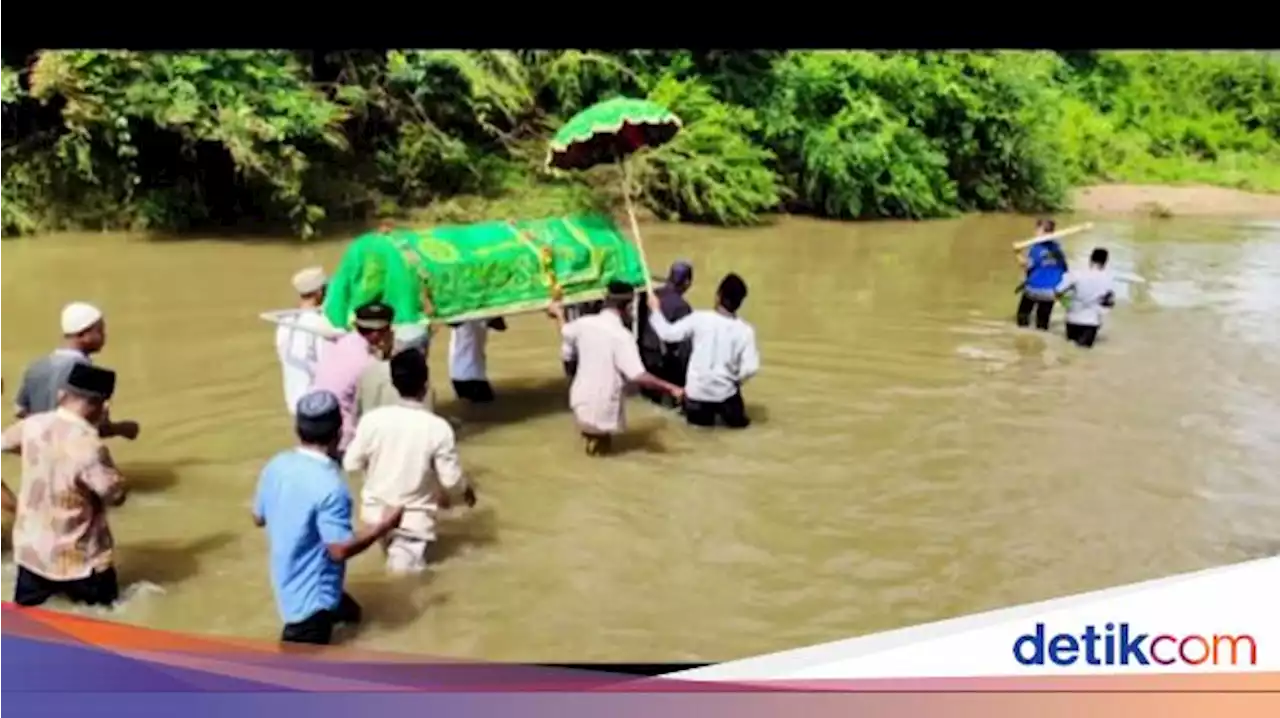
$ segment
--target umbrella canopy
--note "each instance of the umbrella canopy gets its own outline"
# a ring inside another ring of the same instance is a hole
[[[547,165],[560,169],[586,169],[600,164],[616,162],[643,147],[657,147],[673,139],[680,130],[681,121],[673,112],[651,101],[628,98],[615,98],[588,107],[571,118],[556,134],[550,142]]]

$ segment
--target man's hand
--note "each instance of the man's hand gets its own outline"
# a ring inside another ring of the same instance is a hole
[[[444,490],[436,490],[433,497],[434,501],[439,509],[446,510],[452,508],[452,498],[448,492]]]
[[[661,312],[661,304],[659,299],[656,295],[656,293],[651,292],[646,294],[646,298],[648,306],[652,312]]]
[[[558,298],[552,300],[547,309],[548,316],[562,322],[564,321],[564,309],[562,301]]]
[[[468,485],[463,494],[463,498],[468,508],[474,508],[477,502],[477,498],[473,488]]]
[[[685,392],[683,388],[679,387],[673,387],[673,389],[669,394],[678,401],[683,401],[685,396]]]
[[[115,423],[111,425],[113,435],[121,437],[131,441],[136,440],[140,433],[140,425],[135,421],[129,420]]]

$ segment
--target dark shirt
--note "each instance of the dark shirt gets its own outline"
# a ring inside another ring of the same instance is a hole
[[[60,348],[31,364],[26,370],[16,401],[17,407],[23,411],[26,416],[51,411],[57,408],[59,392],[63,387],[72,368],[79,363],[91,363],[90,359],[82,353],[70,349]]]
[[[649,324],[646,311],[641,318],[641,329],[640,346],[643,351],[651,354],[672,356],[679,360],[686,360],[692,351],[692,341],[688,340],[673,344],[667,344],[661,341]],[[665,286],[655,289],[664,318],[673,323],[692,313],[692,308],[682,295],[670,287]],[[647,305],[642,305],[647,310]]]

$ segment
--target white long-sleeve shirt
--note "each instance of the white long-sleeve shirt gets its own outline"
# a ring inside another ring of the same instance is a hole
[[[298,326],[278,326],[276,334],[276,348],[282,371],[284,397],[288,411],[294,414],[298,400],[310,390],[315,377],[315,369],[323,352],[331,343],[317,332],[329,328],[328,322],[318,309],[310,309],[299,312],[292,321]],[[309,327],[317,331],[308,331],[301,327]]]
[[[685,393],[689,399],[702,402],[721,402],[730,398],[739,391],[740,386],[756,374],[761,366],[753,326],[740,318],[709,310],[698,310],[674,323],[667,321],[660,311],[651,313],[649,321],[656,334],[665,342],[674,343],[692,339],[693,346],[687,373]]]
[[[1105,307],[1104,301],[1106,296],[1114,293],[1114,281],[1112,275],[1106,270],[1091,267],[1082,271],[1068,272],[1057,287],[1057,293],[1068,295],[1069,303],[1067,307],[1066,323],[1084,326],[1101,326]]]

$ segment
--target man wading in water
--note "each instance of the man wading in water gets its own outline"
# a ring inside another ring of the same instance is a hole
[[[343,458],[344,469],[349,472],[364,471],[361,518],[366,525],[377,525],[393,507],[404,506],[404,513],[398,527],[384,542],[387,557],[386,568],[393,573],[416,573],[427,569],[427,549],[436,539],[436,516],[439,509],[449,507],[452,495],[460,494],[468,506],[474,506],[476,499],[462,472],[454,432],[449,423],[429,410],[425,403],[428,392],[428,372],[425,354],[416,349],[407,349],[396,354],[390,361],[391,380],[400,397],[394,404],[378,407],[360,419],[356,433]]]
[[[1016,312],[1016,322],[1019,327],[1027,327],[1031,322],[1031,316],[1034,310],[1036,329],[1048,331],[1056,297],[1056,290],[1068,268],[1067,262],[1060,244],[1053,238],[1032,245],[1024,256],[1020,252],[1017,258],[1026,271],[1025,280],[1019,288],[1021,296]],[[1040,219],[1036,225],[1037,234],[1043,236],[1051,235],[1056,229],[1055,223],[1048,219]]]
[[[74,302],[65,306],[60,317],[64,344],[50,354],[32,363],[25,372],[16,402],[16,414],[18,418],[54,410],[58,405],[58,397],[72,368],[80,364],[91,365],[93,355],[103,350],[107,339],[104,314],[95,306],[81,302]],[[112,422],[105,411],[99,419],[98,430],[102,438],[122,437],[131,440],[136,439],[140,431],[139,425],[133,421]]]
[[[547,310],[556,321],[562,338],[562,357],[567,362],[577,362],[570,390],[570,405],[584,439],[587,453],[594,456],[609,453],[613,436],[625,429],[624,391],[629,383],[666,392],[680,401],[684,390],[645,371],[634,336],[625,325],[623,317],[628,315],[635,296],[634,289],[625,282],[609,282],[603,309],[597,314],[584,316],[566,324],[563,305],[556,299]]]
[[[116,373],[84,363],[73,364],[59,393],[57,409],[24,418],[3,432],[2,451],[22,455],[22,479],[13,528],[13,556],[18,568],[13,601],[20,606],[39,606],[58,594],[76,603],[111,606],[119,596],[118,578],[113,565],[113,538],[107,522],[107,506],[120,506],[127,497],[124,482],[98,432],[115,387]]]
[[[684,297],[693,283],[693,268],[688,262],[676,261],[670,268],[665,286],[656,289],[658,311],[654,310],[652,302],[647,303],[640,319],[640,342],[642,358],[649,372],[678,386],[686,387],[686,377],[692,346],[689,340],[676,343],[664,342],[653,330],[648,320],[649,312],[660,311],[668,322],[677,322],[692,313],[692,308]],[[673,408],[679,405],[669,395],[649,389],[642,389],[642,394],[651,401],[663,406]]]
[[[487,376],[486,345],[489,331],[506,332],[507,326],[502,316],[487,320],[474,320],[451,324],[449,364],[450,376],[457,398],[472,403],[490,403],[496,397]]]
[[[1103,310],[1114,306],[1114,284],[1112,276],[1106,269],[1110,253],[1104,248],[1095,248],[1091,254],[1089,268],[1081,272],[1070,272],[1066,274],[1057,289],[1057,296],[1067,300],[1066,339],[1087,349],[1093,346],[1101,326]]]
[[[282,368],[285,403],[290,414],[294,413],[298,401],[311,387],[322,352],[331,343],[318,333],[330,327],[321,310],[328,283],[326,274],[321,267],[312,267],[300,271],[293,277],[292,284],[299,297],[299,310],[291,320],[296,326],[278,326],[276,334],[276,349]]]
[[[715,310],[698,310],[676,323],[669,323],[661,311],[656,298],[650,298],[652,310],[649,319],[650,326],[664,342],[692,341],[692,353],[689,361],[685,400],[685,416],[689,424],[707,427],[714,426],[718,418],[731,428],[740,429],[750,425],[740,387],[759,371],[760,359],[753,327],[736,315],[747,295],[747,285],[737,274],[731,273],[723,278],[717,290]]]
[[[392,349],[394,341],[392,326],[394,315],[392,308],[374,300],[355,309],[354,331],[344,336],[325,351],[317,367],[313,389],[328,391],[338,398],[342,417],[342,432],[338,448],[340,453],[354,436],[357,406],[357,395],[361,378],[366,368],[380,359],[387,357]]]
[[[336,625],[355,623],[361,619],[361,606],[344,590],[345,564],[397,528],[403,511],[400,507],[388,507],[381,521],[355,534],[352,525],[352,499],[338,462],[333,458],[341,437],[342,419],[338,398],[328,391],[316,391],[303,396],[295,410],[295,427],[300,446],[276,455],[261,471],[254,501],[253,518],[255,525],[266,528],[270,547],[270,574],[279,613],[285,623],[281,642],[328,645]]]

